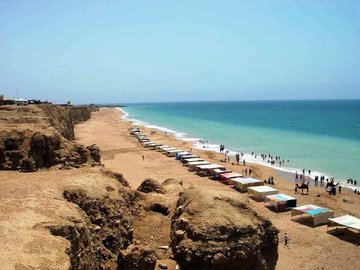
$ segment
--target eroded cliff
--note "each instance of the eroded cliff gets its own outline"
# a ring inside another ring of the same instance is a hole
[[[96,108],[84,106],[80,107],[47,105],[31,105],[27,106],[0,106],[0,170],[10,170],[33,171],[44,167],[48,168],[59,164],[62,168],[73,167],[78,167],[86,163],[90,163],[95,165],[100,163],[100,150],[94,145],[87,147],[77,143],[73,142],[74,137],[74,124],[89,119],[91,114]]]

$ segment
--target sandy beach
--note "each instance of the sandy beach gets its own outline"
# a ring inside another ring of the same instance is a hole
[[[133,124],[120,118],[121,112],[115,108],[102,108],[97,112],[93,113],[90,120],[77,125],[75,129],[75,136],[77,141],[86,145],[95,143],[101,148],[102,162],[106,168],[122,173],[124,177],[130,184],[132,188],[137,188],[145,178],[152,178],[161,182],[168,178],[182,179],[185,187],[196,186],[202,189],[213,189],[236,196],[247,197],[246,193],[242,194],[219,182],[210,180],[206,177],[200,177],[189,171],[179,162],[156,151],[143,148],[136,138],[130,136],[129,131]],[[358,269],[357,261],[360,255],[359,248],[345,238],[338,237],[328,234],[326,225],[319,226],[314,228],[291,220],[290,212],[276,213],[266,207],[264,202],[257,202],[249,198],[249,202],[258,213],[271,220],[279,230],[279,258],[276,269]],[[245,166],[227,163],[223,164],[230,170],[241,173],[245,168],[252,168],[255,178],[265,179],[273,175],[275,183],[274,187],[283,193],[297,198],[298,205],[313,204],[335,210],[335,217],[346,213],[360,217],[360,197],[348,191],[332,196],[328,195],[323,187],[311,187],[308,195],[294,194],[294,183],[282,178],[275,170],[260,165],[252,164]],[[173,146],[180,149],[188,150],[192,147],[190,142],[182,141],[158,131],[150,136],[152,129],[140,128],[153,141]],[[223,155],[208,151],[194,149],[191,151],[210,162],[219,163]],[[289,247],[284,247],[284,237],[285,231],[289,236]],[[152,236],[150,230],[148,237]],[[320,197],[315,196],[320,192]]]

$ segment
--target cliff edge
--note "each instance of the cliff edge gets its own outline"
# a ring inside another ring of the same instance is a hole
[[[89,163],[93,165],[100,164],[100,150],[94,145],[87,147],[74,142],[74,124],[89,119],[92,111],[96,110],[96,107],[88,106],[81,106],[77,107],[69,106],[43,105],[31,105],[27,106],[0,106],[0,170],[9,170],[34,171],[40,168],[48,168],[59,164],[61,168],[78,167],[85,163]]]

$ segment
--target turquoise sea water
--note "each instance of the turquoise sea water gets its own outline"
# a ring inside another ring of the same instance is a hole
[[[219,144],[224,144],[230,150],[247,153],[268,153],[274,156],[281,156],[281,159],[290,160],[280,169],[292,171],[299,170],[303,168],[333,176],[340,181],[351,177],[360,180],[360,100],[344,101],[254,101],[232,102],[214,102],[131,104],[124,109],[131,119],[136,119],[151,125],[168,128],[186,137],[203,139],[210,142],[205,147],[217,149]],[[256,160],[251,154],[245,156],[250,161],[265,162],[258,156]]]

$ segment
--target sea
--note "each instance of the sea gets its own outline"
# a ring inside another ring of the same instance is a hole
[[[244,153],[242,159],[272,167],[284,172],[301,173],[303,169],[313,178],[317,175],[324,175],[328,178],[334,177],[335,181],[351,188],[356,188],[352,185],[347,183],[347,179],[352,178],[360,182],[360,100],[308,100],[304,101],[258,101],[188,102],[127,104],[123,109],[124,118],[136,124],[146,126],[174,136],[180,139],[193,142],[195,148],[217,151],[222,143],[232,157],[237,153]],[[269,161],[268,155],[281,157],[272,165]],[[266,154],[267,158],[263,159],[260,154]]]

